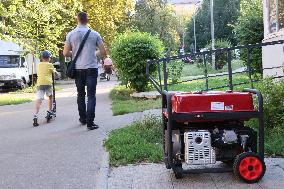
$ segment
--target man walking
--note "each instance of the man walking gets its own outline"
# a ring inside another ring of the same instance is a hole
[[[106,51],[101,37],[99,33],[95,31],[91,30],[91,31],[79,56],[76,62],[76,76],[75,81],[78,95],[77,98],[78,109],[80,118],[79,119],[80,123],[83,125],[87,124],[87,129],[92,130],[99,128],[97,124],[94,123],[95,114],[96,98],[96,91],[98,72],[97,56],[99,53],[102,58],[106,57]],[[77,18],[78,26],[73,30],[67,34],[63,54],[64,56],[75,57],[81,43],[86,33],[90,30],[87,25],[88,21],[88,17],[85,12],[81,12],[77,14]],[[86,108],[85,97],[86,95],[85,86],[87,86],[87,95],[88,99]],[[98,48],[100,52],[96,52],[96,48]]]

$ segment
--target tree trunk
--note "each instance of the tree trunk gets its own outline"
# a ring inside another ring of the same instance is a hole
[[[59,58],[60,66],[61,74],[61,78],[64,79],[66,78],[66,71],[67,67],[65,63],[65,57],[63,55],[63,51],[61,50],[59,50]]]

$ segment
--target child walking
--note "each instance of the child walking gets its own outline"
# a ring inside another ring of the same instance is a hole
[[[35,127],[39,126],[38,121],[38,115],[42,102],[44,100],[44,96],[45,94],[48,98],[48,107],[47,114],[50,115],[54,115],[54,113],[52,110],[52,97],[53,93],[52,86],[53,79],[52,78],[55,73],[54,65],[50,62],[52,54],[47,50],[46,50],[41,53],[41,59],[43,61],[39,63],[37,69],[37,77],[38,75],[37,84],[37,89],[35,107],[34,111],[33,126]]]

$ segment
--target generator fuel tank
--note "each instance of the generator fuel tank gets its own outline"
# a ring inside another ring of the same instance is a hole
[[[248,112],[255,111],[253,103],[253,98],[251,93],[245,92],[220,91],[211,91],[209,92],[182,92],[176,93],[172,95],[172,111],[176,113],[184,113],[219,112]]]

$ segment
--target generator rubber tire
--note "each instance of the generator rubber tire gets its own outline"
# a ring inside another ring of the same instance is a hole
[[[235,160],[233,167],[234,173],[237,178],[247,183],[256,183],[260,180],[261,180],[264,175],[266,170],[266,166],[264,162],[261,157],[257,154],[253,152],[245,152],[243,153],[238,155]]]
[[[182,179],[183,178],[183,174],[179,172],[174,172],[176,180],[177,179]]]
[[[183,178],[183,174],[182,171],[183,173],[182,164],[181,162],[175,162],[176,170],[174,170],[175,177],[176,179],[180,179]]]
[[[225,160],[221,162],[229,166],[233,166],[234,162],[234,160]]]
[[[166,150],[166,135],[165,137],[166,133],[166,130],[164,130],[163,135],[163,144],[164,158],[164,162],[167,169],[171,169],[171,168],[168,158],[168,154]]]

